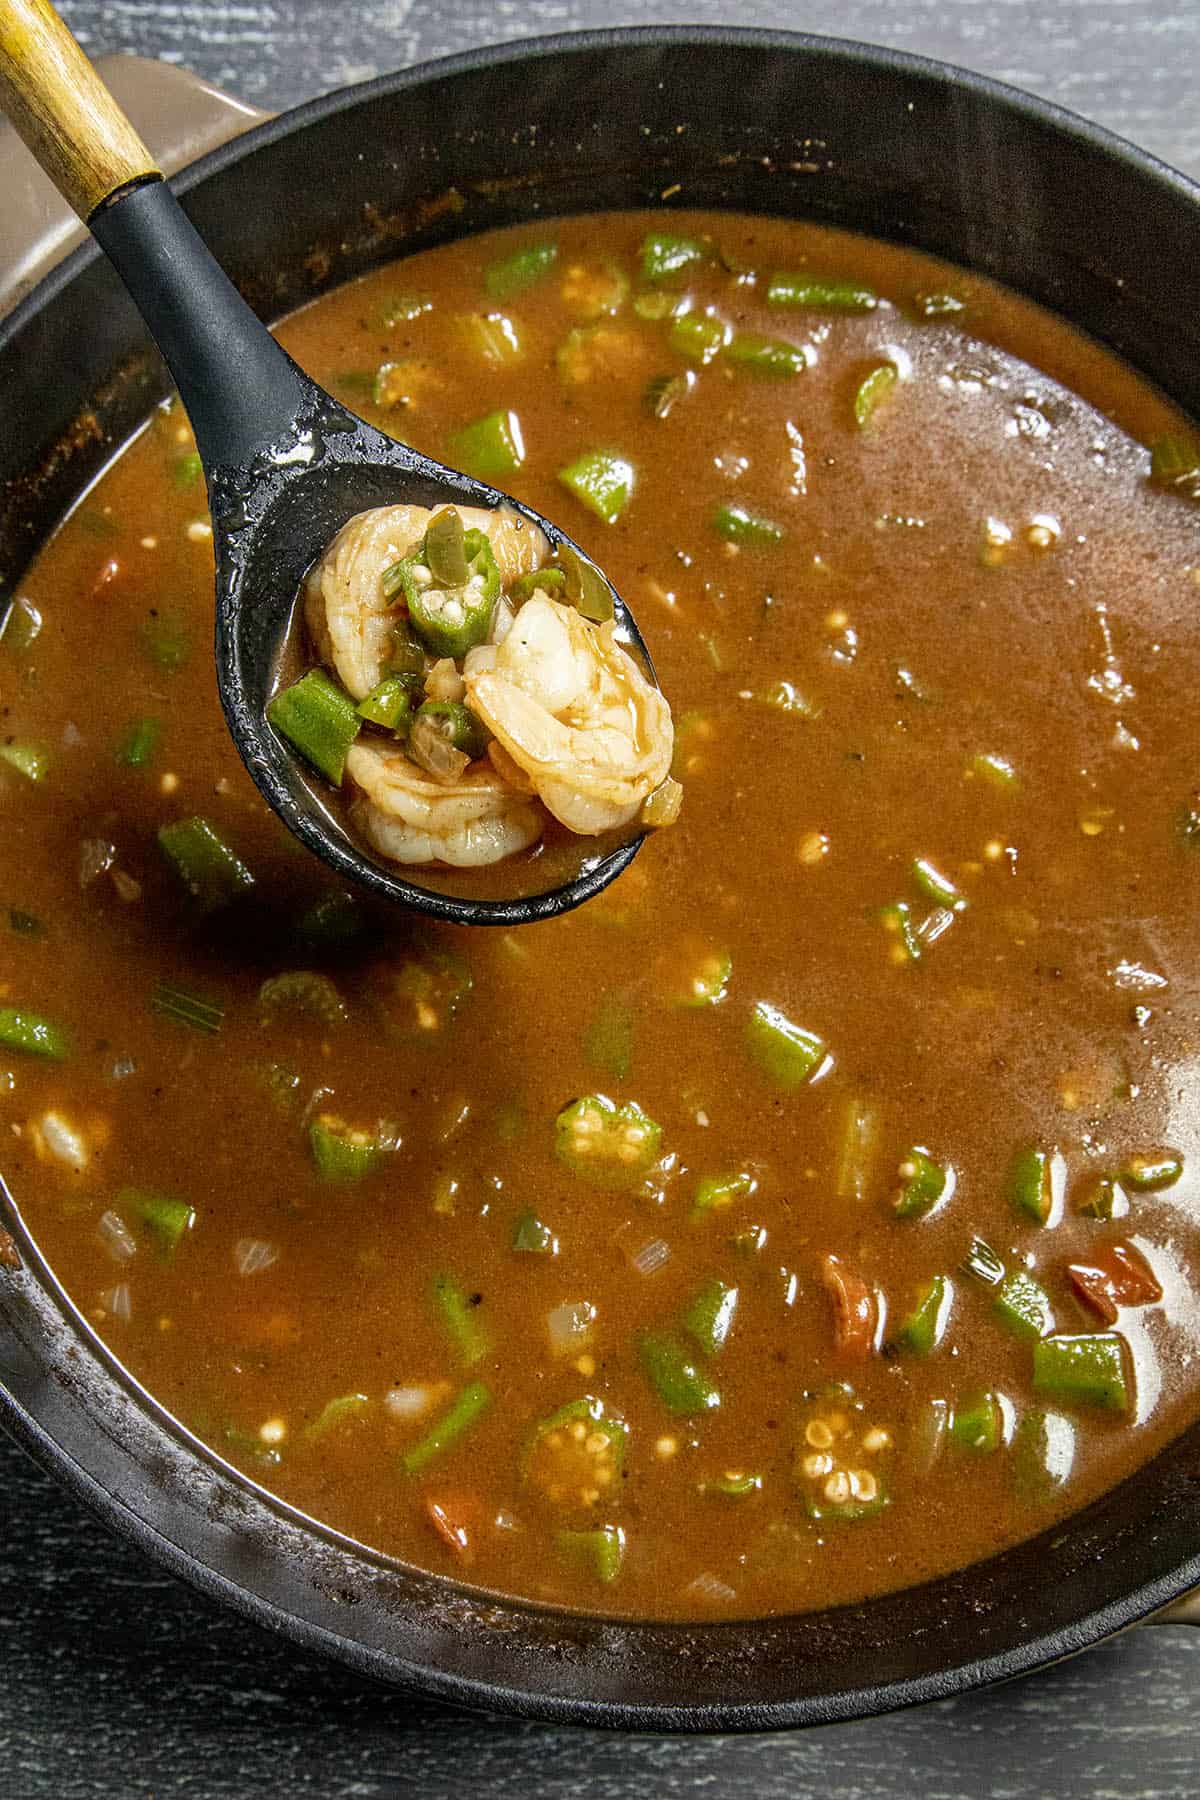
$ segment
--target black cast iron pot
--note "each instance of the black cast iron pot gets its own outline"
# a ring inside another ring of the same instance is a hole
[[[383,260],[470,232],[543,214],[653,205],[668,188],[680,204],[811,217],[917,246],[996,277],[1060,312],[1123,355],[1188,410],[1200,414],[1200,190],[1142,154],[1076,118],[978,77],[891,52],[797,36],[684,28],[571,36],[481,52],[332,95],[263,126],[195,166],[177,183],[203,236],[263,314],[273,317]],[[615,1622],[498,1599],[403,1567],[323,1530],[261,1492],[186,1433],[117,1365],[61,1290],[1,1182],[0,1195],[24,1268],[0,1270],[0,1415],[9,1430],[104,1520],[207,1594],[359,1670],[449,1700],[526,1715],[648,1730],[758,1729],[851,1718],[1037,1669],[1155,1612],[1200,1582],[1200,1426],[1095,1505],[1034,1541],[945,1579],[853,1607],[754,1623],[672,1626]],[[6,591],[62,514],[164,390],[164,373],[114,276],[89,247],[43,282],[0,330],[0,593]]]

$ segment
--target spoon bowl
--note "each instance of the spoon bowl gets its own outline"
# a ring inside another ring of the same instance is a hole
[[[340,874],[383,898],[452,923],[511,926],[567,912],[599,892],[628,866],[644,839],[644,832],[590,857],[581,838],[579,873],[540,892],[502,898],[454,895],[393,872],[350,835],[323,789],[266,718],[302,581],[343,525],[359,511],[385,505],[511,507],[540,529],[553,550],[564,544],[589,561],[560,528],[516,500],[381,433],[321,389],[288,356],[212,258],[121,111],[47,0],[0,0],[0,95],[22,135],[111,260],[156,340],[189,415],[207,483],[216,565],[215,645],[218,689],[231,736],[260,793],[301,842]],[[655,679],[647,648],[628,609],[608,582],[620,639]]]

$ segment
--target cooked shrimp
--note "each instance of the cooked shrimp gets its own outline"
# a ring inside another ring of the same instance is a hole
[[[547,809],[573,832],[592,835],[626,824],[669,773],[673,747],[673,728],[668,704],[615,639],[614,623],[592,624],[573,609],[538,592],[521,608],[503,642],[471,650],[464,663],[468,703],[531,782]]]
[[[508,786],[493,770],[480,767],[447,785],[430,779],[400,751],[359,742],[347,753],[346,772],[363,792],[350,809],[357,828],[383,857],[406,864],[441,862],[461,867],[480,866],[496,862],[530,846],[542,835],[543,818],[538,807]]]
[[[368,510],[353,517],[339,533],[307,580],[305,602],[306,623],[321,660],[334,671],[355,701],[365,698],[382,681],[392,655],[393,627],[402,614],[402,606],[384,596],[382,578],[386,569],[409,553],[423,537],[431,515],[429,509],[401,504]],[[482,529],[490,539],[504,586],[541,566],[549,548],[541,532],[512,510],[458,509],[465,529]]]

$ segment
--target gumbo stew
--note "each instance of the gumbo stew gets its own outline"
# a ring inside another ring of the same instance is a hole
[[[0,644],[0,1170],[76,1305],[125,1365],[221,1456],[297,1508],[400,1559],[530,1600],[650,1617],[755,1616],[847,1601],[959,1566],[1034,1533],[1131,1473],[1200,1411],[1190,1373],[1200,1346],[1196,1085],[1200,816],[1193,698],[1200,689],[1200,459],[1183,420],[1115,360],[1012,294],[908,251],[789,221],[676,213],[575,218],[426,251],[320,301],[280,327],[300,363],[385,429],[508,488],[576,535],[637,613],[671,704],[682,812],[611,889],[574,914],[516,931],[455,933],[370,908],[297,849],[239,767],[218,709],[210,659],[212,557],[200,468],[180,410],[167,404],[110,466],[11,596]],[[352,734],[390,756],[407,707],[428,697],[429,658],[407,700]],[[563,851],[550,832],[494,869],[444,871],[466,887]]]

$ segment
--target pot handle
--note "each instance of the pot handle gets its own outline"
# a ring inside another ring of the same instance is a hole
[[[184,68],[132,55],[114,54],[98,60],[96,70],[134,124],[158,168],[168,175],[271,116],[234,98]],[[85,240],[87,232],[17,135],[17,131],[0,117],[0,318],[64,256]]]

